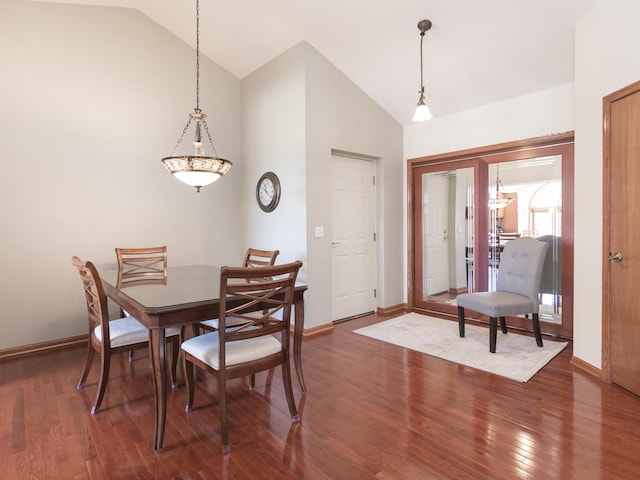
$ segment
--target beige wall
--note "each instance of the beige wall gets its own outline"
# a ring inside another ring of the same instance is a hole
[[[227,238],[241,238],[243,231],[239,204],[241,179],[240,82],[205,58],[201,60],[201,108],[209,114],[208,123],[220,155],[236,162],[230,174],[199,193],[172,178],[159,161],[170,154],[195,104],[195,51],[135,10],[4,0],[0,5],[0,225],[0,321],[3,327],[0,349],[32,344],[86,333],[86,313],[80,280],[69,261],[73,254],[100,264],[115,262],[114,247],[167,244],[171,264],[230,262],[242,256],[243,247]]]
[[[258,242],[283,251],[282,257],[300,258],[306,263],[302,276],[309,286],[306,301],[305,327],[310,328],[331,322],[331,194],[330,163],[332,150],[340,150],[377,157],[378,193],[378,306],[396,305],[403,301],[402,228],[402,127],[306,42],[302,42],[243,80],[243,139],[247,169],[244,186],[245,198],[253,198],[256,180],[265,170],[272,170],[282,177],[282,201],[275,213],[262,213],[251,199],[245,211],[247,242]],[[317,239],[313,233],[316,226],[324,226],[325,236]]]

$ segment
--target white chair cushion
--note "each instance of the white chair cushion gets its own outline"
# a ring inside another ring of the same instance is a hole
[[[255,338],[230,342],[226,344],[226,364],[229,366],[260,359],[279,352],[282,350],[282,345],[276,338],[270,335]],[[194,337],[182,343],[182,349],[188,353],[211,366],[215,370],[219,370],[219,340],[218,331]]]
[[[144,342],[149,340],[149,333],[147,328],[141,323],[133,317],[126,317],[109,321],[110,343],[112,347],[116,347]],[[180,331],[178,327],[168,327],[165,332],[166,337],[179,335]],[[102,343],[102,333],[100,325],[93,330],[94,336]]]

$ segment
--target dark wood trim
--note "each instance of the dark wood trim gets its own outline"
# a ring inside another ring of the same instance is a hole
[[[603,190],[602,227],[602,330],[601,365],[602,379],[608,383],[612,382],[611,367],[611,323],[609,301],[610,278],[608,254],[611,250],[609,241],[610,219],[610,204],[609,200],[611,188],[611,146],[610,135],[611,105],[615,102],[640,91],[640,80],[608,95],[603,98],[603,167],[602,186]]]
[[[408,257],[407,265],[408,305],[411,310],[415,308],[432,311],[436,309],[447,314],[454,314],[455,307],[435,302],[422,302],[416,298],[417,287],[420,280],[416,265],[422,253],[416,247],[414,233],[421,223],[418,217],[418,189],[416,181],[423,172],[443,170],[443,165],[453,168],[476,165],[479,187],[474,190],[474,203],[479,205],[486,202],[488,179],[486,165],[502,161],[522,159],[549,154],[549,148],[558,149],[563,159],[562,171],[563,193],[563,211],[562,218],[563,238],[562,242],[563,322],[566,317],[570,328],[546,324],[547,333],[571,338],[573,317],[574,211],[574,154],[573,149],[574,131],[498,144],[410,159],[408,161],[407,176],[408,228],[407,235]],[[474,228],[477,233],[474,247],[478,261],[477,268],[481,270],[487,267],[487,246],[478,240],[487,232],[488,224],[487,212],[480,210],[474,214]],[[478,291],[486,290],[487,286],[480,276],[476,276],[474,288]],[[527,320],[515,318],[509,323],[522,327],[526,326]]]
[[[581,370],[586,373],[600,379],[602,378],[603,374],[602,370],[597,368],[581,359],[574,356],[572,356],[570,360],[570,364]]]
[[[393,315],[406,313],[410,311],[407,304],[403,303],[404,304],[399,304],[388,307],[378,307],[376,313],[378,315],[384,316],[389,315]]]
[[[16,347],[0,350],[0,360],[3,360],[26,356],[38,353],[44,353],[61,349],[82,345],[87,343],[88,336],[86,335],[71,337],[33,344]]]

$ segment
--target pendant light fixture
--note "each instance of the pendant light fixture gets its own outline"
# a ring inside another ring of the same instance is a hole
[[[509,197],[504,191],[504,186],[503,186],[499,176],[499,162],[496,165],[496,180],[495,195],[490,197],[489,202],[489,208],[492,210],[496,210],[504,208],[509,205],[512,201],[514,197]]]
[[[207,125],[205,120],[206,116],[199,108],[199,52],[199,0],[196,0],[196,106],[193,113],[189,113],[189,118],[171,156],[163,158],[162,162],[168,171],[174,175],[177,179],[195,188],[198,193],[201,187],[213,183],[230,170],[232,162],[218,157]],[[193,145],[196,152],[192,155],[176,155],[192,122],[194,123],[195,132]],[[203,136],[206,136],[212,149],[213,156],[205,155]]]
[[[417,26],[420,31],[420,61],[421,83],[421,87],[419,93],[420,94],[415,113],[413,117],[413,122],[420,122],[430,120],[433,118],[429,108],[425,103],[423,75],[423,42],[425,34],[432,26],[432,21],[425,19],[419,22]]]

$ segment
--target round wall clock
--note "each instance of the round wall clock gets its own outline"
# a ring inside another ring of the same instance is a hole
[[[259,178],[256,188],[256,199],[258,204],[263,211],[268,212],[275,210],[280,200],[281,189],[279,179],[275,173],[271,172],[266,172]]]

